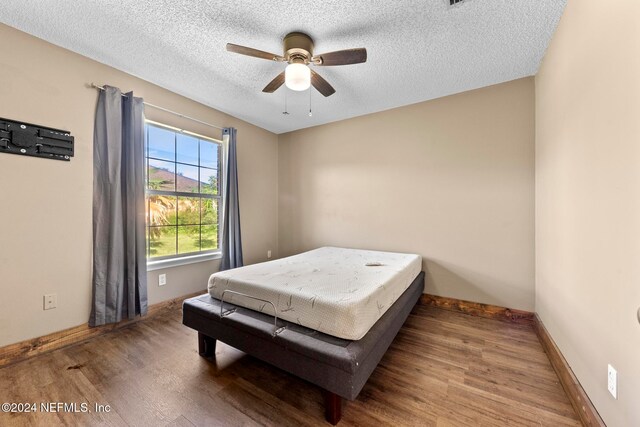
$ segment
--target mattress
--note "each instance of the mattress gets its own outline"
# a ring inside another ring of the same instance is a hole
[[[324,247],[293,256],[216,273],[211,276],[208,283],[209,294],[220,301],[225,290],[233,291],[271,302],[275,305],[279,318],[337,337],[350,340],[360,340],[409,286],[421,270],[421,259],[419,255],[330,247]],[[268,314],[274,315],[271,304],[227,292],[223,301]]]

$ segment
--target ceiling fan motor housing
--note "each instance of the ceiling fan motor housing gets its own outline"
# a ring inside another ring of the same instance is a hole
[[[310,62],[313,52],[313,40],[306,34],[298,32],[293,32],[286,35],[283,41],[284,47],[284,57],[291,63],[297,63],[301,62],[306,64]]]

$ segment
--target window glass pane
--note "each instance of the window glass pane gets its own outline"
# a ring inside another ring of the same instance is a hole
[[[219,195],[218,180],[218,171],[213,169],[200,168],[201,193],[208,194],[212,194]]]
[[[175,163],[149,159],[148,180],[148,188],[152,190],[162,190],[175,191]]]
[[[179,192],[198,193],[198,167],[190,166],[179,164],[176,165],[177,171],[177,191]]]
[[[193,136],[187,135],[180,133],[176,133],[177,143],[176,145],[177,149],[177,161],[183,163],[187,163],[198,167],[199,149],[199,140]]]
[[[204,224],[201,228],[201,233],[202,237],[201,240],[202,250],[210,250],[218,248],[218,225],[212,225],[204,226]]]
[[[202,214],[202,224],[218,224],[218,200],[214,199],[209,199],[203,198],[201,202]]]
[[[178,253],[182,254],[200,251],[200,227],[196,225],[197,226],[178,226]]]
[[[149,227],[149,251],[150,257],[157,257],[171,255],[176,255],[176,227],[172,226],[162,226],[160,227]]]
[[[209,168],[218,169],[218,150],[219,144],[204,140],[200,140],[200,166]]]
[[[145,201],[145,221],[147,226],[150,225],[150,218],[149,213],[150,215],[149,208],[149,198],[150,197],[146,196]],[[148,242],[148,235],[147,237],[147,244]]]
[[[147,258],[151,256],[150,253],[150,242],[149,237],[150,239],[149,231],[149,227],[147,226],[145,228],[145,234],[146,250],[146,254]],[[147,214],[147,223],[148,225],[148,212]],[[148,205],[148,200],[146,203],[147,207]]]
[[[146,235],[149,258],[167,257],[213,250],[219,248],[218,224],[220,212],[219,200],[202,197],[203,194],[219,196],[221,186],[219,174],[221,158],[221,144],[153,125],[145,125],[147,136],[146,143],[147,153],[146,188],[150,191],[170,194],[146,195]],[[194,196],[179,196],[175,193],[188,193]]]
[[[148,126],[148,156],[154,158],[175,161],[175,132],[155,126]]]
[[[178,197],[178,225],[200,225],[200,199],[196,197]]]
[[[150,195],[148,198],[148,225],[154,226],[176,225],[176,216],[177,200],[176,196],[158,195]]]

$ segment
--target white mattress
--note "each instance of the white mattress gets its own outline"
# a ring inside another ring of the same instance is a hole
[[[409,286],[421,270],[421,259],[419,255],[338,248],[334,247],[325,247],[282,259],[247,266],[213,274],[209,279],[208,288],[210,295],[217,299],[221,299],[223,291],[230,290],[273,302],[278,309],[278,317],[330,335],[351,340],[361,339],[375,323]],[[226,293],[223,301],[273,315],[273,307],[269,304],[232,294]],[[367,266],[368,262],[379,265]]]

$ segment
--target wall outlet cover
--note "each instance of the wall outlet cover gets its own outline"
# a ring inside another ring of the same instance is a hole
[[[43,309],[46,310],[53,309],[57,307],[57,294],[45,294],[43,298]]]
[[[158,284],[159,286],[163,286],[167,284],[166,274],[160,274],[158,277]]]
[[[608,390],[612,396],[616,399],[617,399],[617,372],[609,363],[608,368]]]

